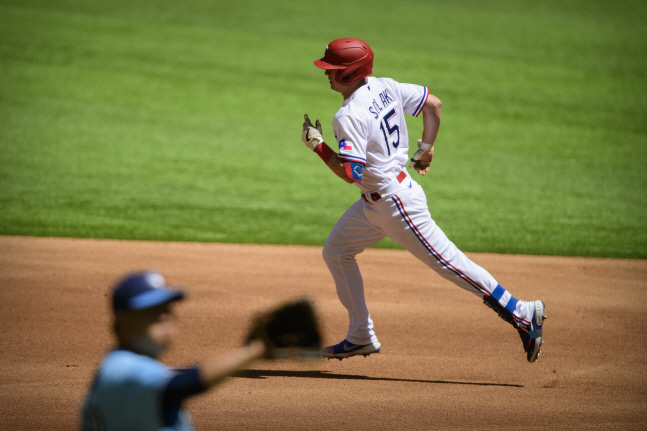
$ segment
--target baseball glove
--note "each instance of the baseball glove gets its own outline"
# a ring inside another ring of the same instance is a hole
[[[294,357],[312,358],[320,356],[321,344],[321,337],[319,325],[312,303],[307,299],[301,299],[296,301],[285,303],[268,312],[259,313],[253,320],[251,329],[245,343],[248,343],[255,339],[259,339],[263,341],[266,347],[266,358],[271,359]]]

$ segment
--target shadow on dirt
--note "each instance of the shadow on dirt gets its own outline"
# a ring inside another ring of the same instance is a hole
[[[328,379],[351,380],[385,381],[396,382],[424,383],[439,384],[469,385],[488,386],[511,387],[525,387],[522,385],[499,383],[469,382],[465,382],[438,380],[403,379],[399,378],[379,377],[372,377],[360,375],[338,374],[334,374],[328,371],[292,371],[270,370],[242,370],[232,377],[260,379],[265,379],[269,377],[290,377],[305,378]]]

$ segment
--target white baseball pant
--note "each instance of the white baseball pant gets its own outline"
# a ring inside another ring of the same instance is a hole
[[[482,297],[490,295],[499,284],[487,271],[470,260],[452,243],[432,219],[428,209],[426,196],[423,189],[407,175],[395,194],[384,197],[373,203],[360,199],[353,204],[336,223],[323,248],[323,257],[334,279],[339,299],[348,311],[350,323],[346,339],[353,344],[368,344],[378,340],[373,329],[373,324],[365,302],[363,280],[355,256],[386,237],[391,238],[440,275],[464,289]],[[501,288],[497,290],[498,302],[505,307],[510,301],[511,311],[516,320],[525,323],[532,314],[527,302],[512,299],[510,293]]]

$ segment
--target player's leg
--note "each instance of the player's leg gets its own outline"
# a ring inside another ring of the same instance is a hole
[[[516,328],[521,330],[520,335],[523,341],[528,332],[533,338],[524,341],[524,348],[529,351],[528,360],[534,362],[541,343],[541,327],[543,319],[543,303],[539,301],[519,301],[500,285],[489,272],[472,261],[451,242],[430,216],[424,192],[416,182],[410,190],[403,190],[391,199],[392,220],[386,229],[387,235],[407,249],[420,260],[446,279],[484,299],[485,303]]]
[[[405,188],[382,204],[373,206],[367,213],[368,218],[373,222],[381,225],[386,235],[404,247],[421,261],[436,271],[440,275],[464,289],[482,297],[489,294],[497,287],[498,283],[487,271],[470,260],[449,240],[431,217],[427,205],[426,198],[423,191],[418,184],[412,181],[412,188]]]
[[[349,327],[346,340],[354,345],[363,346],[374,344],[371,353],[379,351],[379,344],[373,329],[373,323],[370,317],[365,301],[363,280],[356,259],[357,254],[384,238],[383,234],[374,227],[366,218],[362,207],[364,203],[360,200],[351,206],[337,222],[325,243],[322,253],[324,260],[332,275],[335,283],[339,299],[348,311],[349,319]],[[353,356],[349,354],[342,357]]]

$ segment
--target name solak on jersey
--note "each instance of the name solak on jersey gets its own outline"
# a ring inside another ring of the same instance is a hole
[[[376,119],[378,118],[381,111],[382,111],[392,103],[395,101],[386,89],[383,92],[379,94],[379,102],[374,98],[370,107],[369,106],[369,111],[374,117]]]

